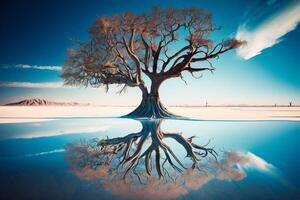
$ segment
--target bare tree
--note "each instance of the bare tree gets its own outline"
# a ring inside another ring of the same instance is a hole
[[[127,117],[136,117],[169,118],[175,116],[166,109],[160,101],[159,94],[159,87],[165,81],[172,78],[179,78],[183,79],[183,72],[190,72],[195,78],[196,73],[207,71],[211,72],[215,69],[212,65],[211,61],[218,58],[222,54],[232,49],[239,47],[243,42],[231,38],[215,44],[209,38],[209,34],[220,28],[214,26],[212,22],[212,14],[205,10],[196,8],[189,8],[177,9],[173,8],[163,9],[153,8],[149,14],[134,15],[133,13],[128,13],[107,17],[99,17],[92,26],[89,31],[90,35],[90,40],[83,42],[78,42],[78,47],[69,50],[63,70],[62,77],[67,85],[79,85],[95,87],[105,86],[108,91],[110,85],[114,84],[122,86],[120,93],[126,90],[126,87],[138,87],[142,92],[142,100],[139,106],[132,112],[127,115]],[[146,85],[145,77],[149,78],[151,82],[150,86]]]

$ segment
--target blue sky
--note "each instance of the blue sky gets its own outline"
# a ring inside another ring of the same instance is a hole
[[[249,40],[247,46],[237,51],[233,51],[222,56],[213,64],[216,68],[214,74],[204,73],[202,79],[193,79],[190,75],[186,74],[187,85],[179,79],[169,80],[162,85],[160,92],[163,103],[169,105],[195,105],[204,104],[206,100],[210,104],[288,104],[290,100],[296,104],[300,104],[300,73],[299,48],[300,32],[298,24],[300,20],[300,1],[290,0],[246,1],[230,0],[226,1],[218,0],[208,1],[204,0],[174,1],[121,1],[117,0],[109,1],[57,1],[19,0],[21,1],[6,1],[1,4],[0,13],[0,104],[27,98],[45,98],[50,100],[86,102],[108,105],[136,105],[140,100],[139,90],[134,88],[120,96],[113,88],[107,95],[103,89],[77,88],[64,88],[60,87],[59,67],[63,65],[67,48],[72,47],[72,39],[83,40],[87,38],[87,30],[98,16],[116,14],[128,11],[140,13],[149,11],[153,6],[166,7],[198,7],[207,9],[213,13],[215,24],[224,27],[219,31],[213,34],[212,38],[217,41],[235,36]]]

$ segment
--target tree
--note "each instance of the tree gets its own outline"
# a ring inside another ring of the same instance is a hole
[[[127,87],[138,87],[142,93],[142,100],[139,106],[126,117],[170,118],[175,116],[166,109],[162,104],[159,97],[159,88],[164,81],[173,78],[179,78],[183,79],[183,72],[190,72],[194,77],[195,73],[215,70],[210,61],[217,58],[222,54],[228,51],[239,47],[243,42],[231,38],[215,44],[209,38],[209,34],[220,28],[214,26],[212,22],[212,14],[205,10],[196,8],[187,8],[179,9],[171,8],[165,9],[153,8],[149,14],[136,15],[132,13],[128,13],[107,17],[99,17],[89,30],[90,37],[88,41],[82,42],[77,42],[77,47],[68,50],[67,58],[61,75],[64,80],[66,85],[79,85],[95,87],[105,86],[107,90],[114,84],[122,86],[120,93],[124,92]],[[150,80],[150,86],[147,85],[145,79],[147,76]]]

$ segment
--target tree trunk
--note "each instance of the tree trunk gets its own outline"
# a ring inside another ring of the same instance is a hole
[[[169,112],[162,104],[159,97],[159,88],[162,82],[163,81],[153,81],[152,79],[152,83],[150,92],[150,94],[144,86],[143,90],[140,86],[143,94],[142,96],[142,100],[140,104],[135,110],[128,114],[123,117],[134,118],[175,118],[179,117]]]

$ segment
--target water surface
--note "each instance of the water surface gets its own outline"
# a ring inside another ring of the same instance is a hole
[[[93,142],[96,137],[98,142],[102,139],[124,137],[132,133],[139,133],[144,126],[142,122],[128,119],[108,118],[89,118],[85,119],[63,119],[41,122],[30,123],[0,124],[0,182],[1,188],[0,199],[138,199],[142,198],[149,199],[247,199],[300,199],[300,187],[299,176],[300,163],[298,154],[300,134],[300,122],[284,121],[205,121],[165,120],[161,122],[160,127],[162,132],[179,134],[185,139],[196,136],[193,140],[199,145],[203,145],[209,142],[207,148],[212,148],[218,153],[217,162],[211,154],[199,161],[199,170],[196,174],[188,169],[182,169],[181,173],[171,172],[172,168],[166,165],[166,170],[170,172],[170,176],[178,177],[178,182],[172,182],[164,172],[165,176],[160,181],[155,166],[150,177],[145,176],[144,160],[143,158],[136,169],[142,178],[142,184],[132,174],[125,183],[112,168],[117,164],[117,160],[103,171],[103,166],[94,166],[94,171],[86,168],[78,168],[78,163],[70,162],[68,145]],[[164,142],[185,166],[191,166],[192,162],[186,155],[184,147],[172,138],[164,138]],[[151,144],[151,134],[149,134],[142,148],[142,154]],[[161,159],[165,160],[164,152],[160,149]],[[152,155],[154,166],[155,151]],[[137,147],[133,146],[132,154]],[[176,163],[173,157],[172,161]]]

